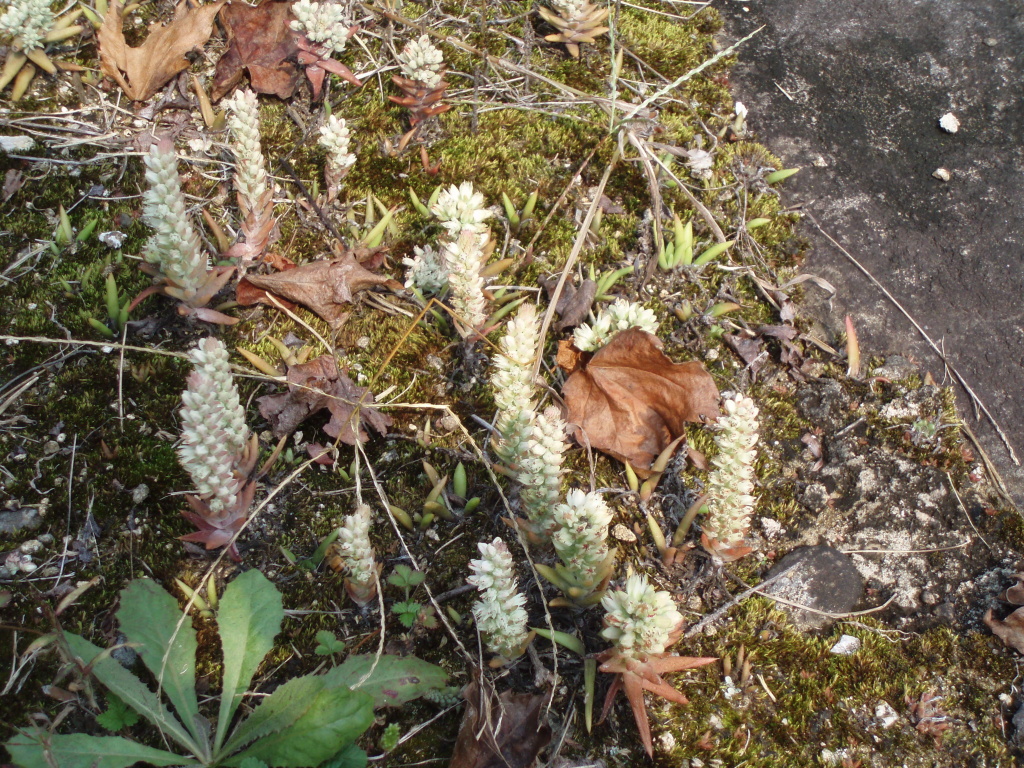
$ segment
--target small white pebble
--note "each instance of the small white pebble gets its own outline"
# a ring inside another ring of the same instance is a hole
[[[938,168],[933,172],[932,176],[942,181],[947,182],[951,179],[951,173],[947,169],[943,168]]]
[[[895,724],[899,717],[897,713],[890,704],[881,700],[875,709],[875,717],[880,723],[883,728],[888,728]]]
[[[830,649],[830,653],[838,655],[853,655],[861,646],[861,640],[856,637],[844,634]]]
[[[636,535],[623,524],[619,523],[614,526],[612,530],[612,535],[618,540],[631,543],[636,541],[637,539]]]
[[[956,133],[959,129],[960,125],[959,121],[954,114],[950,112],[943,115],[939,120],[939,127],[946,132],[951,134]]]

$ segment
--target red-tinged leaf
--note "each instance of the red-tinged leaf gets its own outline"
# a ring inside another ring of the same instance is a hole
[[[630,673],[626,673],[620,676],[622,687],[630,704],[642,743],[648,755],[653,758],[653,743],[643,695],[643,687],[641,678]]]
[[[274,435],[280,437],[292,433],[305,419],[326,408],[332,415],[324,430],[327,434],[349,445],[365,441],[369,438],[364,426],[368,426],[385,435],[393,419],[377,410],[372,393],[366,388],[357,386],[342,372],[338,370],[335,359],[327,354],[307,363],[290,366],[287,373],[288,393],[258,398],[260,413],[270,421]]]
[[[631,465],[639,477],[649,477],[652,462],[675,439],[684,433],[686,422],[712,422],[718,418],[720,396],[714,381],[699,362],[674,363],[663,354],[660,339],[636,327],[621,332],[570,375],[563,388],[563,394],[568,410],[567,420],[575,427],[574,436],[581,445],[589,445]]]
[[[167,25],[155,23],[150,27],[148,36],[140,47],[131,47],[126,43],[123,32],[122,3],[118,0],[112,0],[98,34],[101,70],[118,83],[132,101],[144,101],[154,94],[177,74],[191,65],[185,54],[203,46],[211,35],[215,18],[225,0],[193,8],[183,0],[176,6],[174,19]]]
[[[551,728],[544,720],[544,706],[548,698],[544,695],[518,694],[507,691],[497,696],[489,686],[484,690],[479,681],[473,681],[462,694],[468,703],[459,732],[449,768],[532,768],[536,763],[539,754],[550,741],[552,734]]]
[[[719,659],[716,657],[690,657],[676,656],[672,655],[654,659],[649,662],[650,666],[656,674],[664,674],[696,668],[713,663]]]
[[[298,34],[289,27],[293,17],[290,12],[291,2],[265,2],[257,6],[250,6],[241,2],[233,2],[224,7],[219,16],[228,38],[228,47],[217,64],[210,96],[216,102],[234,88],[242,79],[244,72],[248,71],[251,87],[255,92],[275,95],[286,100],[293,95],[301,79],[301,72],[294,62],[298,53]]]

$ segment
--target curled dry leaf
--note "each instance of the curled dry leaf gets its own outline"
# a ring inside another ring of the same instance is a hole
[[[467,706],[459,731],[452,759],[448,768],[530,768],[535,765],[539,754],[550,741],[552,734],[551,728],[543,719],[545,703],[548,697],[542,694],[518,694],[507,691],[498,696],[488,684],[481,685],[479,680],[474,680],[463,693]]]
[[[228,47],[217,63],[211,95],[212,100],[217,101],[229,92],[241,81],[244,71],[248,71],[251,87],[254,92],[274,95],[287,100],[293,95],[301,79],[301,72],[296,62],[299,50],[297,42],[299,35],[289,27],[293,17],[290,12],[291,2],[264,2],[256,7],[240,2],[226,4],[219,16],[228,38]]]
[[[586,279],[577,287],[571,280],[567,280],[557,302],[555,311],[560,316],[560,320],[554,325],[556,331],[574,328],[586,320],[595,300],[597,291],[597,285],[595,281]],[[553,296],[559,277],[553,276],[546,278],[541,278],[538,282],[545,291],[549,299]]]
[[[144,101],[154,94],[173,77],[191,65],[185,54],[204,45],[211,35],[215,17],[225,0],[192,8],[183,0],[176,6],[174,19],[167,25],[153,24],[145,41],[138,47],[129,47],[123,35],[122,3],[118,0],[112,0],[98,35],[101,70],[118,83],[132,101]]]
[[[366,425],[385,435],[393,419],[376,409],[373,394],[366,388],[358,386],[346,375],[338,369],[335,359],[328,354],[304,364],[290,366],[287,372],[288,392],[258,398],[260,414],[269,421],[274,435],[280,437],[292,433],[305,419],[326,408],[332,417],[323,429],[328,435],[350,445],[368,440]]]
[[[1012,647],[1024,655],[1024,608],[1018,608],[1003,620],[995,619],[993,610],[989,609],[983,617],[985,622],[997,637],[1001,639],[1005,645]],[[1015,605],[1024,605],[1024,573],[1018,573],[1013,575],[1017,582],[1000,595],[1000,599]]]
[[[339,258],[318,261],[276,274],[266,275],[250,275],[245,280],[252,285],[305,306],[325,320],[336,330],[342,325],[349,314],[343,305],[351,302],[356,292],[379,285],[385,285],[400,289],[401,285],[386,277],[373,273],[357,260],[352,251],[345,251]],[[375,254],[371,253],[364,263],[373,263]],[[253,302],[272,303],[262,298],[256,298]],[[250,293],[242,293],[248,298]],[[239,303],[244,303],[240,296]]]
[[[573,427],[576,440],[630,464],[639,476],[648,477],[653,460],[675,439],[683,434],[686,422],[712,422],[718,418],[720,394],[712,378],[699,362],[673,363],[662,351],[662,342],[655,336],[636,327],[615,334],[610,343],[599,350],[570,375],[563,388],[563,396],[568,409],[567,419]]]

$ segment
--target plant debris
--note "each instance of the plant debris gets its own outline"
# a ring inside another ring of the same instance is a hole
[[[273,433],[277,438],[290,434],[306,419],[323,409],[327,409],[332,417],[324,427],[324,433],[349,445],[365,442],[368,438],[364,425],[372,428],[383,435],[392,423],[391,417],[380,412],[375,406],[374,396],[367,388],[358,386],[343,372],[339,370],[335,359],[329,355],[324,355],[307,363],[290,366],[287,371],[288,393],[259,397],[258,402],[261,415],[270,421]]]
[[[245,279],[252,285],[305,306],[329,323],[334,331],[342,326],[349,314],[342,306],[352,302],[354,293],[379,285],[385,285],[394,289],[401,289],[401,285],[394,280],[374,273],[365,267],[364,263],[372,263],[379,249],[370,249],[363,262],[357,261],[354,250],[345,250],[339,258],[316,261],[278,274],[260,276],[252,274]],[[265,303],[274,303],[263,297],[246,294],[246,298]]]
[[[229,3],[221,10],[220,17],[228,39],[228,47],[217,63],[210,97],[216,102],[233,89],[248,71],[251,89],[258,93],[272,94],[282,99],[288,99],[293,95],[301,79],[301,73],[295,62],[299,52],[298,35],[291,28],[290,2],[265,2],[254,7],[240,2]]]
[[[551,741],[552,729],[543,719],[544,705],[549,697],[543,694],[521,694],[505,691],[499,697],[488,685],[486,691],[476,679],[463,693],[467,705],[449,768],[528,768],[535,765],[540,752]]]
[[[617,333],[610,343],[595,353],[589,360],[582,358],[580,367],[571,373],[562,390],[568,410],[567,421],[575,426],[574,437],[582,445],[597,449],[631,465],[639,476],[649,477],[652,462],[672,441],[684,433],[686,422],[705,423],[716,420],[719,413],[719,393],[713,379],[699,362],[674,363],[661,351],[664,344],[656,337],[636,327]]]
[[[98,32],[101,70],[116,81],[132,101],[145,101],[191,63],[185,54],[204,45],[211,35],[215,18],[225,0],[193,8],[183,0],[176,6],[174,19],[167,25],[153,24],[143,45],[136,47],[128,46],[123,33],[123,8],[120,0],[113,0]]]

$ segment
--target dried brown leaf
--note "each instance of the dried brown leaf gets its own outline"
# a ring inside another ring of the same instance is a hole
[[[570,281],[566,281],[556,306],[556,312],[561,318],[554,326],[556,331],[560,331],[577,326],[583,322],[590,311],[596,297],[597,285],[595,281],[586,279],[578,287]],[[555,276],[548,278],[543,278],[538,281],[545,290],[549,299],[553,295],[559,279]]]
[[[328,435],[350,445],[368,440],[365,425],[385,435],[393,419],[376,409],[373,394],[366,388],[355,385],[344,372],[339,371],[335,359],[328,354],[304,364],[290,366],[287,372],[288,392],[258,398],[260,414],[269,421],[274,435],[280,437],[291,433],[306,419],[323,409],[330,411],[331,419],[323,429]]]
[[[193,8],[183,0],[176,6],[174,19],[168,25],[152,24],[145,42],[139,47],[130,47],[124,39],[123,29],[122,2],[113,0],[98,32],[100,62],[102,71],[116,81],[132,101],[145,101],[176,75],[191,65],[185,54],[204,45],[211,35],[215,17],[225,0]]]
[[[718,419],[720,395],[714,381],[699,362],[674,363],[662,353],[662,341],[637,327],[619,333],[566,381],[562,392],[569,412],[567,419],[574,427],[574,436],[581,445],[589,445],[631,465],[639,476],[648,477],[653,460],[676,438],[683,434],[686,422],[706,422]]]
[[[0,192],[0,202],[6,203],[24,185],[25,181],[23,173],[19,169],[10,168],[6,172],[2,189]]]
[[[550,741],[552,734],[550,726],[543,721],[544,705],[548,696],[532,694],[518,694],[507,691],[498,696],[488,687],[485,693],[478,682],[473,681],[463,694],[468,703],[458,735],[453,756],[448,768],[530,768],[536,764],[538,755]]]
[[[297,44],[298,34],[290,28],[290,2],[265,2],[255,7],[239,2],[226,4],[219,16],[228,38],[228,47],[217,63],[211,95],[215,102],[233,89],[241,81],[244,71],[248,71],[251,88],[258,93],[272,94],[284,99],[291,98],[300,81],[302,73],[296,63],[299,48]]]
[[[266,275],[251,275],[246,279],[253,285],[305,306],[325,320],[336,330],[343,324],[349,313],[342,305],[351,302],[354,294],[358,291],[376,286],[395,283],[388,278],[375,274],[367,269],[354,258],[351,252],[345,252],[340,258],[318,261],[276,274]]]
[[[1001,621],[995,618],[991,609],[987,611],[983,618],[985,622],[996,636],[1000,638],[1004,644],[1024,654],[1024,607],[1016,610]]]

